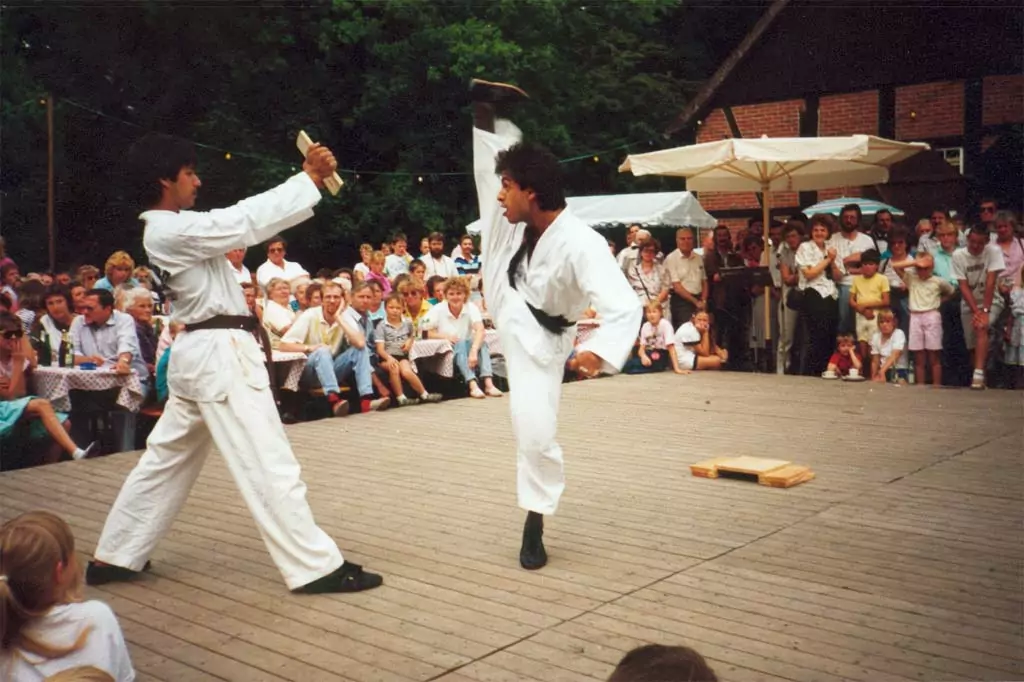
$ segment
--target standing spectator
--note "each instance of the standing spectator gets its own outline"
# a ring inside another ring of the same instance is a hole
[[[388,373],[390,384],[398,406],[406,406],[412,402],[404,393],[403,380],[409,383],[418,397],[415,401],[430,402],[438,402],[443,398],[440,394],[428,392],[414,370],[408,356],[415,341],[412,322],[404,316],[405,304],[400,294],[393,294],[385,301],[386,318],[377,322],[375,329],[375,345],[381,368]]]
[[[460,249],[458,255],[454,257],[454,262],[456,266],[459,276],[478,276],[481,269],[481,262],[478,256],[474,252],[474,245],[473,238],[467,234],[461,238],[459,243]]]
[[[953,271],[958,280],[961,294],[961,314],[966,346],[974,355],[974,370],[971,383],[971,389],[984,389],[990,337],[1004,307],[1003,297],[997,294],[997,279],[1005,268],[1003,252],[997,244],[990,243],[987,229],[975,226],[969,233],[967,246],[956,250],[953,259]]]
[[[995,218],[995,242],[1002,252],[1005,267],[999,278],[998,284],[1000,291],[1004,296],[1008,295],[1024,263],[1024,238],[1017,236],[1018,224],[1017,217],[1010,211],[997,211]]]
[[[372,245],[368,243],[364,243],[359,246],[360,262],[355,265],[353,269],[354,275],[358,275],[360,282],[370,271],[370,261],[374,252]]]
[[[732,250],[732,234],[727,226],[719,225],[714,232],[714,249],[704,252],[705,270],[710,287],[709,296],[710,306],[714,319],[714,327],[717,345],[727,348],[736,361],[746,355],[748,346],[746,317],[742,315],[745,309],[749,316],[748,295],[736,278],[726,278],[725,273],[728,268],[742,268],[744,264],[743,258]]]
[[[13,306],[16,310],[18,303],[18,290],[20,283],[20,272],[18,266],[12,261],[0,267],[0,293],[6,294],[11,300]]]
[[[257,270],[257,284],[265,290],[272,279],[278,278],[288,282],[299,276],[310,274],[298,263],[285,260],[287,243],[283,237],[277,235],[266,241],[267,259]]]
[[[471,398],[501,397],[503,393],[494,386],[490,354],[484,341],[485,333],[482,316],[477,306],[467,301],[469,290],[464,280],[452,277],[445,284],[446,300],[433,307],[421,324],[421,328],[427,330],[429,338],[444,339],[452,343],[455,366],[467,385]],[[478,386],[482,380],[483,390]]]
[[[134,370],[139,378],[144,399],[150,386],[148,367],[141,357],[134,319],[130,315],[114,310],[114,299],[110,291],[103,289],[94,289],[87,292],[83,315],[75,319],[70,329],[76,365],[88,362],[101,366],[111,366],[119,374],[129,374]],[[135,450],[136,412],[120,411],[113,412],[115,432],[119,435],[120,451]]]
[[[803,313],[808,333],[808,349],[807,372],[812,376],[821,374],[827,367],[834,343],[837,317],[837,288],[829,272],[835,277],[840,276],[837,264],[838,253],[835,247],[827,245],[830,221],[820,214],[811,218],[811,239],[799,246],[795,258],[799,274],[799,289],[804,292],[803,303]]]
[[[870,348],[871,339],[878,328],[877,311],[881,309],[888,309],[890,305],[889,286],[888,278],[878,272],[880,257],[878,251],[872,248],[861,253],[861,274],[854,276],[850,299],[850,306],[855,312],[855,321],[856,337],[861,357],[866,358],[871,357]]]
[[[289,300],[290,296],[290,286],[286,280],[274,277],[266,283],[267,296],[263,304],[262,322],[269,335],[272,348],[276,350],[284,335],[288,332],[296,317],[295,312],[291,309]]]
[[[886,209],[881,209],[875,214],[872,228],[869,235],[874,240],[875,246],[883,259],[889,258],[889,242],[893,224],[893,217],[891,212]]]
[[[632,224],[628,226],[626,234],[626,247],[619,252],[616,258],[620,268],[624,273],[638,257],[638,248],[639,246],[637,238],[642,226],[638,224]]]
[[[347,415],[351,409],[349,403],[341,397],[340,384],[351,376],[355,377],[358,391],[365,401],[371,404],[373,390],[370,376],[372,371],[366,345],[366,337],[350,319],[344,315],[344,292],[340,285],[330,281],[322,286],[323,305],[303,312],[282,339],[280,349],[286,352],[301,352],[307,354],[308,358],[300,382],[307,387],[318,386],[322,388],[334,415],[338,417]]]
[[[1024,272],[1018,269],[1009,297],[1010,314],[1007,323],[1007,344],[1004,356],[1004,363],[1012,372],[1012,378],[1011,387],[1016,390],[1024,389],[1024,288],[1022,288],[1022,279],[1024,279]]]
[[[965,345],[963,325],[960,312],[961,299],[958,289],[958,280],[953,271],[953,256],[957,248],[958,231],[952,222],[942,222],[934,233],[934,238],[930,243],[930,252],[933,256],[934,266],[933,271],[936,276],[950,283],[956,293],[950,296],[943,296],[939,310],[942,324],[942,354],[943,380],[948,385],[965,385],[969,383],[971,362]]]
[[[903,261],[911,257],[909,251],[909,234],[904,227],[897,226],[890,232],[889,255],[880,269],[890,282],[890,300],[891,306],[897,317],[897,326],[903,331],[905,336],[909,336],[909,325],[910,317],[908,293],[907,286],[903,279],[893,266],[893,263]]]
[[[42,464],[58,462],[62,450],[74,459],[81,459],[90,455],[98,446],[94,442],[84,449],[79,448],[69,436],[70,424],[67,414],[56,412],[48,400],[29,395],[27,391],[27,374],[36,367],[36,356],[17,319],[11,313],[1,312],[0,317],[0,449],[8,453],[8,460],[16,458],[15,452],[21,451],[26,441],[38,441],[48,436],[53,439],[55,445],[42,455]]]
[[[780,277],[779,328],[776,365],[777,374],[784,374],[790,372],[794,346],[799,320],[799,308],[790,306],[790,291],[799,292],[799,274],[796,262],[796,253],[801,243],[802,237],[801,229],[795,221],[789,221],[783,231],[783,242],[778,249],[778,261]],[[799,296],[798,292],[791,301],[795,304]]]
[[[244,259],[247,249],[243,247],[241,248],[233,249],[227,252],[226,257],[232,268],[232,273],[239,284],[243,284],[247,282],[252,282],[252,277],[250,272],[244,263]]]
[[[859,231],[862,215],[859,205],[853,203],[843,206],[840,215],[840,231],[829,238],[828,245],[837,251],[836,263],[840,276],[837,280],[838,288],[838,332],[854,332],[854,323],[853,312],[849,305],[850,292],[853,284],[853,277],[860,273],[860,257],[863,252],[874,247],[874,242],[871,237]]]
[[[918,221],[915,229],[916,239],[916,245],[912,252],[915,254],[924,251],[934,251],[936,244],[933,233],[934,228],[932,222],[928,219],[922,219]]]
[[[892,263],[894,267],[908,285],[911,321],[908,349],[915,355],[915,382],[924,385],[927,379],[926,368],[931,367],[933,385],[941,386],[942,372],[943,326],[940,310],[943,299],[952,295],[955,290],[951,284],[933,273],[934,256],[926,251],[919,254],[917,258]]]
[[[125,286],[132,288],[139,286],[139,282],[132,277],[132,273],[135,267],[134,261],[126,251],[115,251],[107,260],[105,266],[105,276],[96,282],[93,288],[104,289],[114,292],[118,287]]]
[[[900,385],[906,385],[908,376],[907,369],[906,338],[901,329],[896,328],[895,315],[891,310],[882,310],[877,313],[878,325],[878,330],[874,333],[870,342],[872,380],[881,383],[891,381]]]
[[[407,238],[405,234],[398,233],[392,237],[392,246],[393,252],[385,258],[384,272],[388,278],[392,279],[399,275],[408,273],[409,269],[409,265],[413,259],[411,255],[407,252]]]
[[[664,267],[668,274],[670,286],[669,305],[670,313],[667,317],[668,321],[680,325],[688,321],[696,311],[706,309],[707,299],[709,292],[703,258],[694,251],[694,232],[689,228],[681,228],[676,231],[676,249],[665,258]]]
[[[3,238],[4,237],[0,237],[0,268],[10,265],[15,265],[15,261],[6,255],[5,246],[5,242]]]
[[[765,371],[770,360],[770,353],[763,353],[767,343],[767,330],[765,326],[765,306],[770,305],[773,295],[773,288],[757,283],[751,278],[749,289],[744,290],[745,297],[749,304],[748,308],[749,312],[745,324],[748,330],[747,335],[748,348],[753,351],[757,371]],[[751,234],[743,239],[741,253],[746,268],[755,270],[761,267],[764,253],[763,237],[757,234]],[[770,312],[769,323],[774,327],[777,322],[774,308]]]
[[[78,270],[76,276],[76,281],[78,282],[87,290],[94,288],[96,282],[98,281],[100,273],[99,269],[91,265],[83,265]]]
[[[996,215],[999,209],[999,205],[997,201],[990,197],[983,197],[979,203],[979,224],[983,227],[990,233],[995,232],[995,221]]]
[[[425,266],[425,273],[427,277],[439,276],[446,279],[456,277],[458,273],[455,263],[449,256],[444,253],[444,238],[442,234],[438,232],[434,232],[429,235],[430,254],[422,259]]]
[[[35,511],[17,516],[0,527],[0,572],[0,620],[4,639],[0,645],[0,676],[5,680],[43,680],[80,666],[92,666],[105,672],[113,682],[131,682],[135,676],[122,632],[114,612],[102,601],[83,601],[81,568],[78,563],[73,534],[66,522],[49,512]]]
[[[654,301],[663,307],[663,316],[671,323],[671,313],[669,309],[668,301],[670,286],[670,277],[666,268],[655,261],[660,249],[660,245],[656,239],[650,238],[639,245],[637,255],[637,259],[632,262],[625,274],[627,280],[643,306]]]

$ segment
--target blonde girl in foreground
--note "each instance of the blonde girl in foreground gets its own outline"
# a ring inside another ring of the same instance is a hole
[[[92,666],[109,673],[116,682],[132,682],[135,676],[120,627],[112,610],[101,601],[82,601],[82,571],[76,558],[74,539],[69,527],[61,518],[48,512],[36,511],[20,515],[0,527],[0,679],[22,682],[40,682],[63,671],[82,666]]]

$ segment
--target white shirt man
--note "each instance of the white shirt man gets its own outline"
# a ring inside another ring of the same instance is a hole
[[[441,254],[439,257],[432,254],[422,259],[425,267],[425,275],[428,279],[433,276],[439,276],[447,278],[458,276],[458,269],[453,259],[449,255]]]
[[[671,286],[670,306],[673,327],[677,328],[689,321],[694,312],[705,309],[708,291],[704,259],[694,252],[694,234],[689,228],[680,228],[676,234],[677,248],[665,258],[664,265],[669,274]]]
[[[232,271],[236,279],[239,284],[248,283],[252,283],[251,273],[244,264],[244,257],[247,250],[244,248],[230,250],[226,255],[226,257],[232,267]]]
[[[297,277],[304,275],[309,276],[309,272],[297,263],[285,259],[286,249],[286,242],[282,239],[273,239],[267,244],[268,260],[257,268],[257,282],[265,292],[267,283],[274,278],[281,278],[290,282]]]

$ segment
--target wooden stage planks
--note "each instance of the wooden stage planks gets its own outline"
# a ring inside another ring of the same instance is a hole
[[[178,521],[153,556],[154,570],[136,583],[88,590],[118,612],[141,680],[245,680],[467,681],[604,680],[624,652],[643,642],[685,643],[703,652],[723,680],[993,680],[1022,678],[1021,567],[1024,562],[1024,472],[1020,456],[1021,394],[846,385],[790,377],[701,373],[618,378],[565,386],[560,438],[567,455],[568,488],[558,515],[546,524],[550,566],[533,574],[516,566],[522,514],[515,506],[514,454],[505,400],[458,401],[288,427],[318,521],[351,559],[386,574],[385,588],[347,597],[297,597],[286,593],[222,462],[211,457]],[[138,455],[126,454],[0,475],[0,520],[32,508],[54,509],[69,519],[85,557],[95,544],[109,505]],[[692,478],[688,465],[717,452],[795,461],[813,469],[816,479],[787,490]]]

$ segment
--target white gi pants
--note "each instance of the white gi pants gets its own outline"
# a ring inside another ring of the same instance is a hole
[[[178,515],[214,444],[222,454],[274,562],[290,590],[301,587],[339,568],[344,560],[335,542],[317,526],[305,497],[306,487],[300,478],[300,470],[281,423],[269,388],[255,388],[241,380],[233,382],[224,400],[205,402],[184,400],[172,394],[147,443],[147,449],[126,480],[104,526],[94,557],[99,561],[139,571]]]

